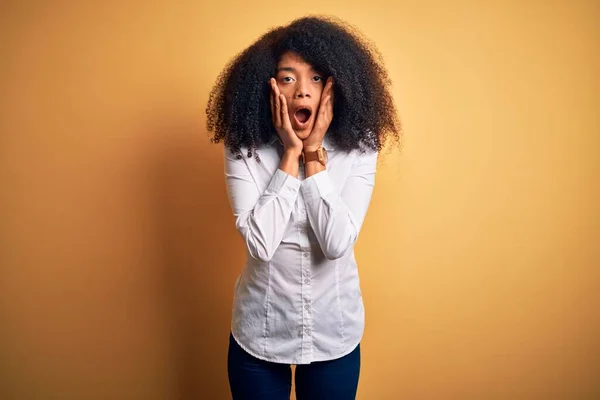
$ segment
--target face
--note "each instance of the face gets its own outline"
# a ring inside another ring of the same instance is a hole
[[[279,89],[286,99],[290,121],[293,128],[299,138],[303,140],[307,138],[312,131],[326,80],[326,76],[315,69],[296,54],[292,52],[288,52],[283,54],[278,63],[277,70],[275,78]]]

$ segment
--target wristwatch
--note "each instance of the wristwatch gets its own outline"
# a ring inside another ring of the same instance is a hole
[[[326,149],[322,146],[321,146],[314,151],[302,151],[301,155],[303,164],[305,164],[310,161],[319,161],[325,167],[328,158]]]

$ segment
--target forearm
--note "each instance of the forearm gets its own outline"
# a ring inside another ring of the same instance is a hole
[[[282,158],[280,162],[279,169],[296,178],[298,177],[300,152],[296,150],[290,149],[286,149]]]
[[[225,162],[225,176],[229,201],[236,220],[235,224],[243,239],[251,256],[262,261],[269,261],[275,252],[281,241],[299,193],[301,182],[298,178],[278,169],[276,170],[264,191],[260,190],[245,160],[232,156],[228,150],[224,148]]]
[[[369,152],[355,161],[350,174],[346,179],[340,194],[336,188],[327,170],[308,176],[308,169],[314,168],[307,165],[307,177],[302,183],[301,189],[305,200],[308,217],[311,225],[323,252],[328,259],[335,259],[341,257],[356,242],[369,205],[374,185],[377,156],[377,152]]]
[[[320,161],[314,160],[316,161],[310,161],[305,164],[305,177],[307,178],[318,173],[319,172],[326,170],[326,167],[319,162]]]

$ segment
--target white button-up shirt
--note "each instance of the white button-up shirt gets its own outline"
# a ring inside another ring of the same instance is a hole
[[[224,163],[226,186],[237,229],[244,241],[247,255],[245,264],[234,285],[231,331],[234,338],[242,348],[255,357],[267,361],[290,364],[302,364],[339,358],[351,352],[360,343],[364,330],[364,310],[354,247],[370,203],[375,180],[377,152],[367,148],[364,154],[357,150],[346,152],[336,150],[326,135],[323,144],[328,152],[328,162],[325,170],[306,178],[302,162],[297,179],[278,168],[284,149],[279,138],[274,136],[272,142],[258,148],[260,163],[253,157],[248,159],[246,147],[241,149],[243,157],[239,159],[224,145]]]

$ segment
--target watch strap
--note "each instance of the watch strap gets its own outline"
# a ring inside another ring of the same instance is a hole
[[[303,150],[302,155],[303,163],[306,164],[307,162],[314,161],[318,161],[318,150],[313,151],[305,152]]]

